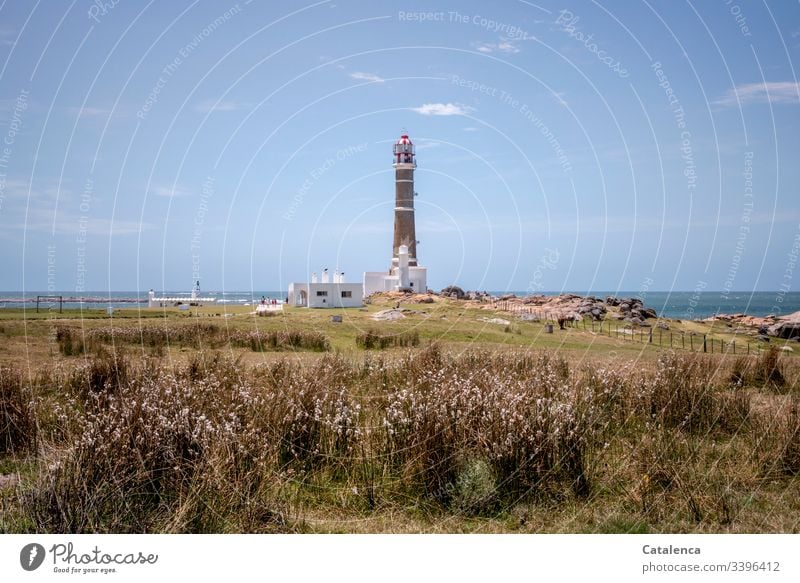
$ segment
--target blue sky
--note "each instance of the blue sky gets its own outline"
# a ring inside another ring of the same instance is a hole
[[[353,282],[366,270],[388,269],[392,240],[393,176],[390,145],[405,129],[417,146],[417,252],[434,290],[455,283],[473,290],[800,290],[800,192],[800,66],[800,4],[796,2],[501,2],[231,2],[4,2],[0,11],[0,290],[186,290],[197,276],[206,290],[278,290],[324,267],[342,269]]]

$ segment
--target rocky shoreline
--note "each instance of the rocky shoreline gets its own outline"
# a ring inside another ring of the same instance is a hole
[[[604,298],[566,293],[555,296],[538,294],[526,296],[511,294],[494,296],[486,292],[465,291],[456,286],[449,286],[438,293],[432,292],[425,294],[406,294],[398,292],[387,292],[379,295],[404,303],[434,303],[443,299],[458,300],[473,308],[508,312],[524,320],[548,318],[580,321],[588,316],[595,321],[614,319],[632,326],[643,327],[657,326],[668,331],[671,322],[680,323],[680,320],[660,318],[654,309],[645,306],[642,298],[608,296]],[[720,314],[696,321],[703,322],[720,322],[730,327],[740,328],[742,332],[768,341],[770,337],[800,340],[800,311],[786,316],[771,316],[760,317],[743,314]]]

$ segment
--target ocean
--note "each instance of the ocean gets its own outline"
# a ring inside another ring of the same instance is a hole
[[[753,316],[786,315],[800,310],[800,292],[732,292],[727,294],[712,291],[692,292],[639,292],[578,291],[574,292],[543,292],[544,295],[557,295],[561,293],[573,293],[584,296],[589,294],[602,299],[612,294],[621,297],[640,297],[646,306],[655,309],[659,316],[672,319],[701,319],[717,314],[745,313]],[[73,292],[0,292],[0,309],[19,309],[23,307],[35,309],[36,295],[61,295],[65,298],[64,310],[82,309],[128,308],[147,307],[147,292],[120,291],[110,292],[87,292],[81,295],[85,301],[65,301],[69,298],[76,300],[79,296]],[[277,291],[249,291],[216,292],[202,291],[202,297],[216,297],[218,305],[252,305],[259,302],[262,297],[283,301],[287,294]],[[156,293],[161,297],[189,297],[189,293],[166,291]],[[57,303],[42,301],[40,309],[58,308]],[[524,296],[525,292],[507,292],[495,291],[490,293],[497,296],[509,293]]]

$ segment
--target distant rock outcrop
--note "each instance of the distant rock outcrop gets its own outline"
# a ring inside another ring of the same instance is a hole
[[[448,297],[460,300],[465,299],[466,295],[463,289],[459,287],[454,285],[450,285],[441,290],[440,295],[444,297]]]
[[[778,322],[767,328],[767,333],[772,336],[784,339],[800,338],[800,312],[796,312],[787,316],[781,317],[778,318]]]

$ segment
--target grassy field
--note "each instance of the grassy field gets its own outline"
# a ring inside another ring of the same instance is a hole
[[[439,298],[434,304],[401,303],[403,319],[374,321],[374,313],[395,306],[395,300],[377,301],[363,309],[313,310],[290,308],[269,317],[255,317],[248,307],[173,309],[66,312],[62,313],[0,310],[0,532],[797,532],[800,527],[800,369],[793,343],[763,343],[722,323],[673,322],[649,341],[649,329],[609,332],[588,321],[548,334],[542,322],[527,322],[485,307]],[[717,342],[715,354],[702,354],[702,336]],[[671,332],[674,350],[665,346]],[[695,352],[688,351],[692,331]]]

